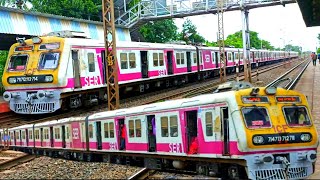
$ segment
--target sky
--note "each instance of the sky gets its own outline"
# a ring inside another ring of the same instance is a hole
[[[287,4],[284,8],[282,5],[253,9],[249,10],[249,30],[255,31],[259,33],[259,37],[270,42],[274,47],[284,47],[284,44],[290,44],[302,46],[303,51],[315,51],[316,47],[320,47],[316,36],[320,33],[320,27],[309,27],[307,28],[303,19],[302,14],[297,3],[293,4]],[[206,15],[193,16],[179,19],[175,19],[176,24],[181,32],[181,30],[184,19],[189,18],[196,27],[199,34],[209,41],[216,41],[217,31],[218,27],[217,20],[217,15],[208,14]],[[229,35],[234,33],[242,29],[242,19],[240,11],[224,12],[224,32],[225,38]]]

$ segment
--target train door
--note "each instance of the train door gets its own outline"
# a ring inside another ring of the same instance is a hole
[[[62,148],[66,148],[66,133],[65,128],[66,128],[63,124],[62,129],[62,138],[61,136],[62,140]]]
[[[191,64],[191,56],[190,52],[187,52],[187,71],[190,72],[192,71]]]
[[[118,149],[121,150],[125,150],[126,146],[126,137],[128,137],[126,131],[126,129],[124,118],[122,119],[118,119],[118,142],[121,142],[117,145],[119,145]]]
[[[103,76],[102,80],[103,84],[106,84],[107,76],[107,70],[106,69],[107,65],[106,62],[107,64],[105,56],[105,50],[103,50],[102,52],[101,50],[101,54],[102,66]]]
[[[215,63],[216,67],[219,67],[219,57],[220,59],[219,54],[218,52],[214,52],[215,56]]]
[[[221,108],[220,109],[220,116],[222,120],[221,127],[222,133],[223,149],[223,153],[221,154],[228,156],[226,155],[230,155],[229,138],[229,120],[228,107],[223,107]]]
[[[155,115],[148,115],[147,118],[147,128],[148,145],[148,151],[151,152],[156,152],[156,124]]]
[[[194,154],[198,152],[191,152],[193,151],[191,147],[194,146],[193,143],[198,144],[196,141],[197,141],[197,122],[197,110],[191,110],[193,111],[189,111],[185,112],[186,122],[186,138],[187,152]]]
[[[53,147],[54,147],[54,140],[53,127],[50,127],[50,146]]]
[[[29,138],[28,129],[25,129],[25,138],[26,146],[29,146]]]
[[[101,121],[97,121],[96,124],[96,134],[97,144],[97,148],[98,150],[102,150],[102,142],[101,127]]]
[[[173,73],[173,51],[167,51],[167,67],[168,75],[174,74]]]
[[[148,51],[140,51],[141,61],[141,68],[142,78],[148,78]]]
[[[72,50],[72,55],[73,65],[74,71],[74,75],[75,85],[74,83],[75,88],[81,88],[82,86],[81,87],[80,74],[80,66],[79,55],[79,51],[77,50]]]
[[[44,144],[43,139],[44,139],[43,136],[43,128],[40,128],[40,145],[42,148]]]

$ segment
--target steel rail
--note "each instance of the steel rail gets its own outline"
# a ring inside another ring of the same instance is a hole
[[[282,79],[297,68],[307,60],[305,60],[303,61],[294,67],[290,69],[290,70],[283,74],[273,81],[267,85],[266,84],[266,88],[272,86],[273,85],[281,79]]]
[[[142,169],[127,179],[130,180],[139,180],[137,179],[141,180],[139,179],[145,180],[143,179],[148,179],[148,177],[156,173],[156,170],[149,169],[145,167],[145,168]]]
[[[288,90],[293,90],[298,82],[299,82],[300,79],[306,70],[311,61],[309,61],[304,67],[303,69],[293,81],[284,87]]]
[[[17,157],[4,162],[0,163],[0,170],[4,170],[9,169],[13,167],[22,163],[24,163],[32,160],[37,156],[33,155],[25,154],[26,155],[19,156]]]

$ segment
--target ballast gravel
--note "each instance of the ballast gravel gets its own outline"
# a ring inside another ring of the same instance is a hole
[[[5,171],[0,172],[0,179],[128,179],[132,175],[137,172],[141,168],[136,167],[99,162],[81,162],[61,159],[46,157],[39,157],[29,162],[22,164]]]

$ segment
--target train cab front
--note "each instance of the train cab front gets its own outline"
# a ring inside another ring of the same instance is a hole
[[[59,62],[63,46],[63,39],[56,37],[36,37],[26,40],[23,38],[17,38],[18,42],[11,46],[2,79],[2,82],[6,91],[4,92],[3,96],[4,100],[8,101],[10,105],[10,109],[16,113],[23,114],[40,114],[53,112],[60,108],[60,93],[58,79],[57,77],[59,69]]]
[[[246,138],[239,139],[247,163],[247,170],[250,179],[303,179],[314,173],[314,165],[317,158],[318,137],[315,125],[312,120],[311,114],[306,97],[302,94],[296,91],[288,90],[281,88],[269,87],[267,88],[254,88],[238,91],[237,102],[239,105],[239,115],[243,125]]]

